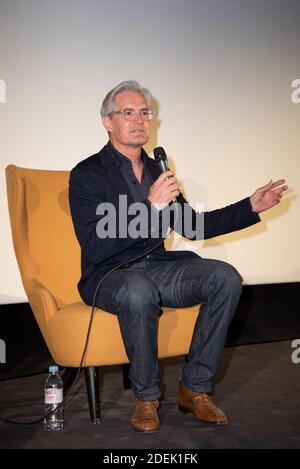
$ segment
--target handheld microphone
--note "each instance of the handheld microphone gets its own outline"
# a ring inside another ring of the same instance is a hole
[[[155,161],[157,162],[161,170],[161,172],[167,172],[169,169],[167,165],[167,156],[164,149],[161,147],[156,147],[153,152],[154,154]],[[176,198],[175,196],[172,200],[172,202],[176,202]]]

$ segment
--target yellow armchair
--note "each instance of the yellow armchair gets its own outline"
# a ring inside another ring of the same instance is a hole
[[[32,310],[48,348],[55,362],[63,368],[79,368],[87,333],[91,308],[83,303],[77,290],[77,285],[80,275],[80,247],[75,235],[69,208],[68,194],[69,172],[23,168],[10,164],[6,169],[7,192],[13,244],[23,284]],[[83,365],[85,367],[91,419],[94,424],[100,421],[100,408],[98,384],[99,367],[104,365],[127,364],[128,360],[123,343],[117,317],[110,313],[97,309],[94,318],[90,338]],[[163,313],[158,320],[158,355],[160,358],[187,354],[199,308],[199,306],[180,309],[163,308]]]

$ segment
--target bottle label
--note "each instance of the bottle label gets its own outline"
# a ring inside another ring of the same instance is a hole
[[[45,389],[45,404],[60,404],[63,400],[63,390],[61,389]]]

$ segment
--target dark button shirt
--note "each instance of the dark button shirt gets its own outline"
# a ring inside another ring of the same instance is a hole
[[[134,202],[140,202],[146,199],[148,195],[150,186],[153,184],[154,180],[147,166],[147,156],[143,148],[141,151],[141,157],[143,164],[143,168],[141,182],[138,181],[134,173],[131,160],[122,154],[117,150],[113,146],[109,141],[109,144],[113,157],[120,168],[120,170],[131,192]]]

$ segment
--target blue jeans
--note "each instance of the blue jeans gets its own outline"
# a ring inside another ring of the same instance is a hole
[[[198,392],[209,392],[212,387],[212,381],[219,368],[223,354],[228,327],[234,314],[241,294],[242,278],[235,268],[223,261],[202,258],[190,251],[169,251],[151,255],[138,262],[115,271],[104,280],[99,290],[96,306],[112,313],[117,314],[125,347],[130,363],[129,379],[136,398],[147,401],[158,399],[161,394],[157,355],[157,318],[161,312],[161,307],[187,307],[201,303],[201,311],[197,318],[186,363],[183,367],[181,380],[186,387]]]

